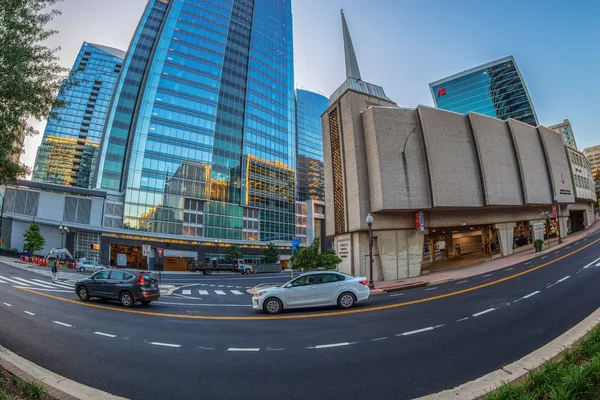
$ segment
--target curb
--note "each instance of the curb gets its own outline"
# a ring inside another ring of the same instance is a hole
[[[445,399],[466,400],[481,399],[483,395],[492,392],[497,389],[504,383],[520,383],[528,379],[530,371],[538,370],[548,362],[562,359],[565,353],[575,344],[587,337],[589,331],[600,323],[600,307],[578,324],[549,343],[518,360],[502,368],[492,372],[477,379],[449,390],[421,397],[415,400],[440,400]]]
[[[35,381],[44,387],[48,395],[61,400],[101,400],[126,400],[125,398],[112,395],[103,391],[86,386],[65,378],[41,367],[21,357],[0,345],[0,365],[9,372],[26,381]]]
[[[415,288],[422,287],[432,284],[429,282],[424,281],[420,281],[415,283],[403,284],[394,286],[390,286],[377,288],[379,290],[380,290],[385,293],[398,291],[410,289]]]

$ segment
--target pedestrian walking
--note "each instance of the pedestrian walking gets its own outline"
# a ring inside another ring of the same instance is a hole
[[[52,282],[54,283],[56,281],[57,273],[57,262],[55,262],[52,266],[51,270],[52,274]]]

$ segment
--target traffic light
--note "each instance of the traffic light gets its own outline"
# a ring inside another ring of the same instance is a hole
[[[91,250],[95,252],[99,251],[100,249],[100,245],[98,244],[91,244]]]
[[[420,212],[415,213],[415,229],[417,230],[424,231],[425,222],[424,218],[424,214],[421,210]]]

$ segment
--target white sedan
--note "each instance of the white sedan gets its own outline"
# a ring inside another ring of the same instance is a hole
[[[341,309],[349,309],[357,303],[367,300],[370,295],[367,277],[354,277],[343,273],[326,271],[306,273],[282,285],[264,288],[257,288],[253,296],[253,308],[272,314],[280,313],[285,309],[338,305]]]
[[[93,261],[87,260],[81,260],[76,264],[76,269],[81,272],[93,272],[105,269],[106,267],[103,266],[95,263]]]

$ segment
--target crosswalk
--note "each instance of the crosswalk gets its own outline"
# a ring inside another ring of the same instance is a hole
[[[223,296],[232,295],[237,296],[242,295],[248,293],[238,290],[232,290],[234,289],[226,290],[227,289],[218,290],[220,289],[210,290],[183,289],[178,292],[174,294],[180,294],[184,296],[211,296],[209,295]]]
[[[37,279],[32,278],[28,279],[12,276],[11,277],[0,275],[0,284],[12,284],[13,286],[22,287],[40,290],[59,291],[74,291],[74,285],[70,284],[66,282],[52,282],[50,278],[45,280]]]

